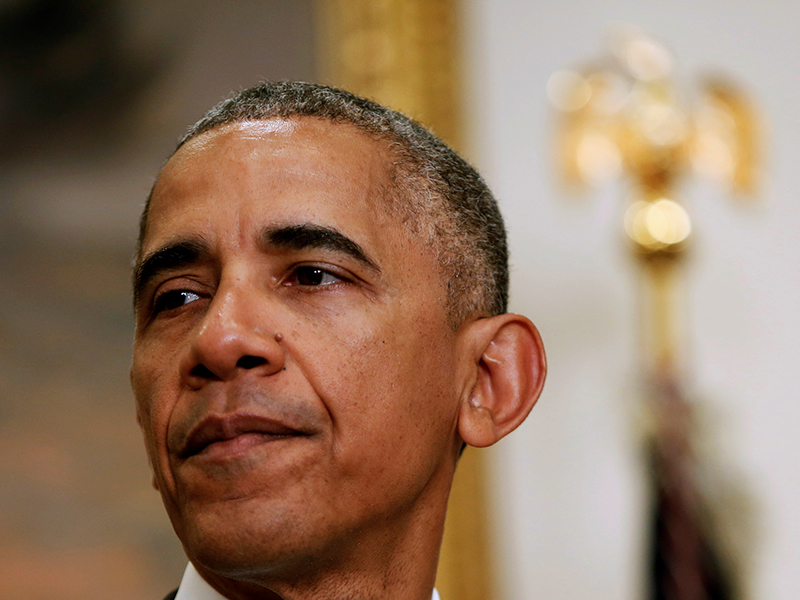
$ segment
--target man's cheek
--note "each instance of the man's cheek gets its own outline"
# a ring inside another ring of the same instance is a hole
[[[152,385],[142,384],[142,378],[138,376],[135,369],[132,378],[132,385],[136,402],[136,419],[142,433],[147,453],[148,462],[153,473],[158,462],[158,424],[156,420],[157,413],[155,411],[154,390]]]
[[[142,408],[142,405],[137,402],[137,410],[136,419],[142,433],[145,446],[148,465],[151,475],[151,484],[154,489],[159,490],[156,471],[156,465],[158,461],[157,452],[152,433],[152,428],[149,411]]]

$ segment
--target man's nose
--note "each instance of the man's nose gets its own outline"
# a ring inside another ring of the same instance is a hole
[[[181,376],[190,387],[199,388],[211,381],[228,381],[245,373],[260,376],[272,375],[283,369],[285,362],[284,349],[280,343],[280,334],[275,329],[275,315],[266,299],[253,298],[254,294],[235,289],[219,290],[198,328],[194,333],[189,349],[180,366]]]

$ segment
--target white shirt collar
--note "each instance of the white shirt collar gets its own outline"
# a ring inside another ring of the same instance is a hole
[[[177,593],[174,600],[227,600],[208,584],[198,573],[190,561],[186,568]]]
[[[199,574],[190,561],[187,565],[176,596],[174,600],[227,600],[209,585]],[[434,588],[432,596],[432,600],[440,600],[438,592]]]

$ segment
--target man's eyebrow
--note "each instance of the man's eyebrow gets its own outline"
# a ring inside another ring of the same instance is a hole
[[[313,224],[299,224],[266,228],[262,234],[262,241],[264,245],[289,250],[300,250],[316,248],[339,252],[349,256],[377,273],[381,272],[376,262],[370,258],[361,246],[334,228]]]
[[[196,263],[209,254],[208,245],[204,242],[196,240],[181,240],[162,247],[144,257],[135,265],[133,275],[133,294],[134,306],[137,306],[144,290],[150,281],[160,274]]]

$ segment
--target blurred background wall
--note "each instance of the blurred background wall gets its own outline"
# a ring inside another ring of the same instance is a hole
[[[468,153],[494,188],[507,218],[512,246],[512,307],[538,323],[549,352],[551,372],[542,400],[520,431],[490,452],[495,560],[505,599],[632,600],[643,596],[648,504],[636,407],[639,400],[634,269],[621,238],[624,187],[614,184],[581,198],[564,198],[553,177],[552,113],[544,89],[552,72],[600,55],[609,27],[631,21],[666,40],[678,58],[678,75],[687,90],[705,69],[721,69],[745,83],[769,120],[770,132],[766,183],[758,205],[732,205],[724,188],[694,179],[680,190],[697,227],[686,302],[690,329],[690,393],[700,400],[704,438],[715,473],[745,492],[746,501],[725,504],[743,525],[748,546],[750,599],[793,600],[800,596],[800,582],[792,573],[800,558],[800,441],[800,400],[793,363],[798,352],[799,215],[794,202],[800,183],[800,106],[798,8],[787,0],[574,1],[570,2],[464,0],[461,19]],[[0,5],[0,467],[0,597],[9,599],[106,598],[109,579],[119,586],[118,599],[157,599],[177,584],[185,562],[149,478],[127,382],[132,325],[127,279],[138,215],[157,170],[186,126],[227,93],[263,79],[316,79],[312,0],[157,1],[1,0]]]

